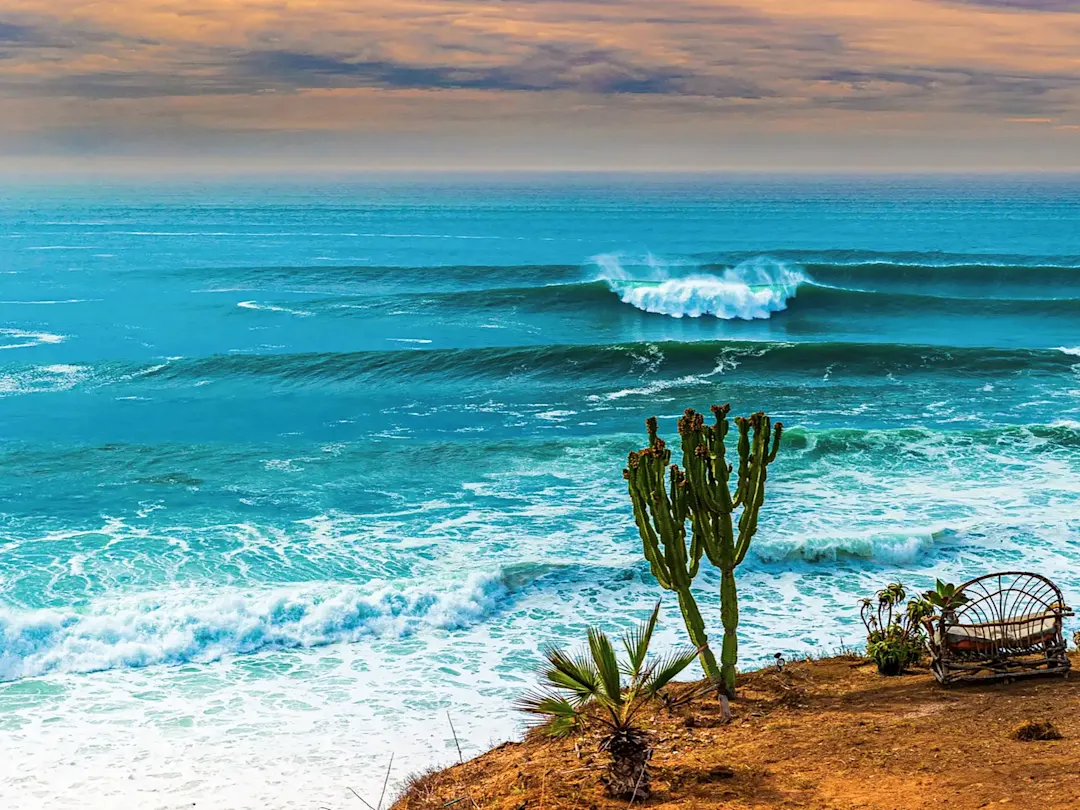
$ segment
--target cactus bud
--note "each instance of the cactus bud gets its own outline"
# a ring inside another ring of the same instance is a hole
[[[657,441],[658,437],[658,423],[656,417],[652,416],[646,420],[646,426],[648,434],[650,446],[654,446]]]

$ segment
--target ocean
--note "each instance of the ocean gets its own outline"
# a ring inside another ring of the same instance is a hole
[[[510,702],[530,686],[542,644],[578,642],[591,622],[615,631],[637,622],[663,596],[661,646],[684,640],[675,601],[649,577],[621,476],[627,453],[645,443],[643,420],[654,413],[670,438],[683,408],[730,402],[736,415],[762,409],[788,426],[750,556],[739,570],[741,666],[862,644],[857,600],[898,577],[912,589],[1018,567],[1046,573],[1080,601],[1080,177],[454,175],[12,182],[0,187],[0,802],[8,809],[358,808],[350,787],[375,804],[391,759],[390,791],[411,772],[458,759],[451,720],[466,758],[523,730]],[[706,565],[695,586],[707,623],[719,633],[718,576]]]

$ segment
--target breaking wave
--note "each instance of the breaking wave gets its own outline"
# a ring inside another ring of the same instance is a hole
[[[737,319],[745,320],[766,319],[773,313],[787,308],[788,301],[796,295],[799,286],[808,279],[799,268],[763,256],[726,269],[718,275],[696,272],[680,276],[674,275],[671,267],[652,259],[643,265],[650,272],[644,277],[626,268],[617,255],[597,256],[594,261],[602,270],[601,277],[622,301],[646,312],[662,314],[677,318],[711,316],[726,320]]]
[[[877,527],[859,533],[831,536],[826,533],[791,537],[773,535],[764,542],[756,542],[752,548],[753,555],[763,563],[780,563],[798,561],[811,563],[828,562],[846,558],[866,559],[889,564],[909,564],[923,559],[928,551],[940,540],[951,535],[949,528],[912,528],[907,531],[880,531]]]
[[[85,612],[74,609],[27,611],[0,608],[0,682],[58,672],[84,672],[213,661],[228,655],[251,653],[270,648],[310,648],[372,636],[405,636],[424,629],[454,630],[470,626],[498,608],[511,591],[506,576],[477,573],[457,589],[440,592],[422,588],[381,590],[373,593],[346,586],[316,590],[288,590],[262,594],[234,593],[200,601],[187,593],[169,594],[156,599],[146,596],[94,606]]]

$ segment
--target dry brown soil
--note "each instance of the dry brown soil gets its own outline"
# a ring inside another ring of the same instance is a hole
[[[655,741],[652,797],[634,805],[652,809],[769,810],[776,808],[816,808],[822,810],[898,810],[1002,808],[1016,810],[1080,810],[1080,656],[1075,656],[1073,677],[1018,680],[1007,684],[941,687],[925,672],[893,678],[879,677],[872,666],[850,657],[787,665],[783,673],[764,671],[743,675],[731,725],[719,726],[720,708],[715,699],[706,698],[671,712],[657,702],[641,714]],[[606,798],[601,781],[606,755],[596,752],[596,736],[554,742],[534,732],[522,743],[507,743],[471,761],[415,780],[392,810],[610,810],[627,808],[627,802]],[[1025,720],[1051,721],[1064,739],[1024,743],[1011,738],[1010,730]]]

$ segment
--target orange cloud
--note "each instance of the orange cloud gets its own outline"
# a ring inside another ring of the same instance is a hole
[[[151,0],[119,5],[71,0],[7,0],[0,15],[0,133],[79,131],[116,139],[132,132],[218,132],[249,131],[437,132],[444,128],[525,132],[539,124],[573,130],[619,126],[649,138],[658,125],[701,132],[934,132],[946,127],[983,134],[998,121],[1050,125],[1080,106],[1080,13],[1074,0],[681,0],[581,0],[509,0],[497,3],[469,0]]]

